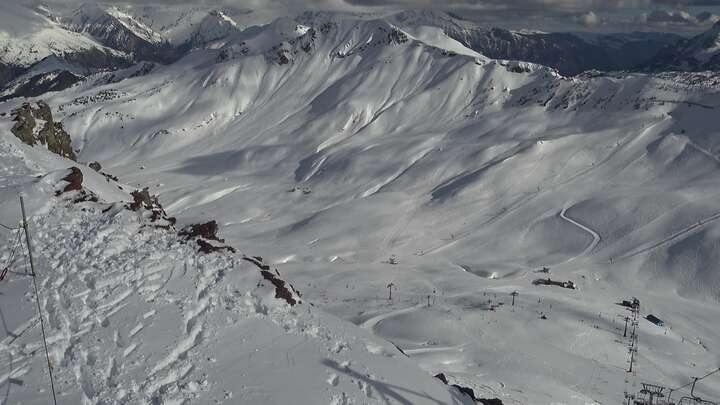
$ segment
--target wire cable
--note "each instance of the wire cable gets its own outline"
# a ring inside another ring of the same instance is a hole
[[[712,375],[716,373],[720,372],[720,368],[718,368],[708,373],[702,377],[701,377],[689,382],[686,384],[677,388],[673,389],[673,391],[677,391],[687,387]]]
[[[14,264],[16,255],[18,249],[22,243],[21,237],[22,233],[18,232],[12,249],[7,264],[0,271],[0,282],[4,279],[9,272],[14,273],[9,270],[12,265]]]
[[[4,228],[4,229],[12,231],[20,229],[19,227],[12,227],[5,225],[1,223],[0,222],[0,227]]]

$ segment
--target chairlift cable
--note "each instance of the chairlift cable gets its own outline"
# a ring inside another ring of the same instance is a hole
[[[720,372],[720,368],[718,368],[708,373],[702,377],[698,378],[693,381],[691,381],[684,385],[677,388],[673,389],[673,391],[676,391],[687,387],[712,375],[716,373]]]
[[[18,230],[20,228],[18,227],[12,227],[5,225],[1,223],[0,222],[0,227],[4,228],[4,229],[12,231],[14,230]]]

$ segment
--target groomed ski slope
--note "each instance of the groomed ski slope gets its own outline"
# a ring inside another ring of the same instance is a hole
[[[217,218],[229,243],[263,257],[302,291],[305,300],[399,346],[429,375],[441,372],[485,398],[497,397],[510,404],[553,404],[622,403],[624,392],[637,392],[643,380],[677,387],[719,366],[718,250],[718,144],[717,111],[720,101],[715,74],[625,74],[563,78],[551,70],[529,64],[491,60],[449,53],[435,32],[402,40],[387,21],[305,16],[299,21],[285,19],[244,33],[213,50],[201,50],[170,66],[158,66],[142,77],[130,77],[135,70],[95,76],[80,86],[45,97],[72,136],[81,160],[97,160],[131,187],[148,186],[183,224]],[[667,322],[664,329],[640,319],[636,374],[626,374],[628,355],[620,318],[627,313],[615,303],[636,295],[641,301],[641,316],[652,313]],[[531,285],[534,279],[573,280],[578,290]],[[720,398],[717,380],[697,387],[703,397]],[[509,305],[512,291],[520,292],[514,308]],[[398,287],[389,302],[387,284]],[[548,265],[551,274],[535,272]],[[398,265],[386,263],[396,254]]]

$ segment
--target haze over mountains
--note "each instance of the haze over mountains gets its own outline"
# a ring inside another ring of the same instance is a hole
[[[16,192],[25,191],[39,260],[41,307],[47,318],[51,362],[57,377],[60,403],[108,404],[247,403],[551,404],[624,403],[650,381],[673,389],[720,367],[720,281],[719,128],[718,26],[692,38],[656,33],[601,34],[520,32],[480,26],[437,11],[408,11],[386,15],[315,12],[275,19],[244,12],[198,6],[133,7],[90,4],[67,10],[1,5],[7,35],[0,36],[3,85],[0,106],[0,223],[17,223]],[[3,229],[0,258],[15,271],[0,285],[3,326],[0,336],[0,398],[3,403],[48,403],[47,366],[36,321],[35,297],[22,260],[12,255],[16,234]],[[635,340],[622,330],[627,310],[616,303],[639,297],[641,318],[653,314],[663,325],[639,318]],[[695,394],[710,400],[720,398],[720,385],[713,375],[698,384]]]

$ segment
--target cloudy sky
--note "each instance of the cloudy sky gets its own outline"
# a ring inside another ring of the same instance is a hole
[[[183,3],[196,4],[223,5],[252,10],[294,13],[303,9],[327,10],[366,11],[382,12],[402,9],[421,8],[439,9],[450,12],[457,16],[494,26],[517,29],[529,29],[549,31],[600,31],[604,32],[637,31],[660,31],[690,34],[705,30],[720,19],[720,0],[117,0],[106,0],[102,3],[173,4]],[[85,2],[89,0],[48,0],[67,4],[71,1]]]

